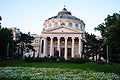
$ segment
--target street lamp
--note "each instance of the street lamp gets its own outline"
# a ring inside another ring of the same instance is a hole
[[[106,44],[106,48],[107,58],[107,63],[109,63],[109,49],[108,44]],[[107,39],[106,37],[106,41],[107,43]]]
[[[104,40],[105,38],[104,43],[106,47],[106,59],[107,57],[106,62],[109,63],[109,47],[107,43],[108,41],[106,37],[105,36]]]

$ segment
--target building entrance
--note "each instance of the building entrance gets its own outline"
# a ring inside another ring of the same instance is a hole
[[[71,48],[68,48],[67,51],[67,57],[70,58],[71,58]]]
[[[60,53],[61,51],[60,56],[61,57],[65,58],[64,57],[64,52],[65,48],[60,48]]]

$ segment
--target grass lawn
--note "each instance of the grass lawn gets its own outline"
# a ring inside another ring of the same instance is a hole
[[[69,80],[73,79],[74,80],[74,79],[79,80],[120,80],[120,64],[111,64],[113,65],[105,64],[95,64],[91,63],[93,64],[88,63],[84,64],[65,63],[59,62],[57,63],[53,62],[55,63],[50,62],[52,63],[45,62],[41,63],[43,62],[33,62],[29,63],[24,61],[19,60],[21,61],[1,61],[0,64],[0,80],[15,80],[19,78],[19,80],[33,80],[50,79],[54,80],[54,79],[58,80],[62,80],[66,79]]]

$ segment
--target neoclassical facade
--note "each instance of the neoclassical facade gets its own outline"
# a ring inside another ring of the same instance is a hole
[[[83,34],[84,36],[85,29],[85,25],[83,21],[78,18],[74,16],[72,16],[71,12],[70,12],[65,8],[63,8],[61,12],[60,10],[57,15],[47,19],[47,21],[46,19],[43,25],[44,26],[40,36],[40,40],[38,44],[39,44],[38,55],[41,57],[49,57],[53,56],[58,57],[64,57],[66,60],[72,58],[80,58],[81,56],[82,47],[82,43],[81,41]]]

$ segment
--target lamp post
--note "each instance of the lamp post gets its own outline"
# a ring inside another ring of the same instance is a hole
[[[107,38],[105,38],[106,50],[106,58],[107,58],[106,62],[109,63],[109,47],[107,43],[108,42]]]
[[[106,45],[107,51],[107,63],[109,63],[109,49],[108,45]]]

